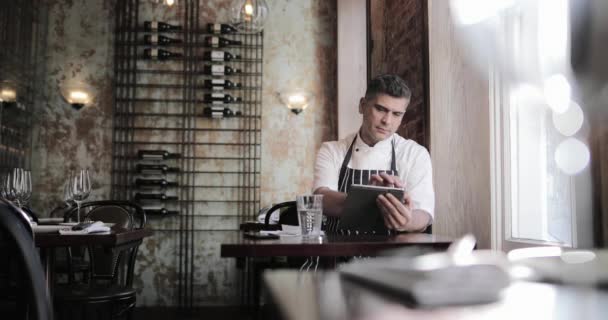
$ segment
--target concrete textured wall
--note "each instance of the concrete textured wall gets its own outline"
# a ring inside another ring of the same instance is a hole
[[[41,212],[47,212],[61,201],[63,184],[68,170],[88,166],[92,171],[93,188],[92,199],[109,199],[110,186],[113,92],[113,1],[78,0],[50,1],[49,46],[47,57],[48,78],[45,90],[48,94],[40,99],[40,111],[36,114],[33,162],[35,189],[34,207]],[[320,0],[293,1],[283,0],[269,0],[270,14],[265,28],[264,49],[264,74],[262,124],[262,149],[261,178],[262,205],[294,199],[296,194],[310,192],[315,154],[322,142],[336,138],[336,85],[335,81],[336,21],[336,2]],[[196,305],[208,305],[237,304],[239,299],[237,275],[233,259],[220,259],[220,243],[232,240],[236,233],[221,230],[227,223],[201,219],[198,224],[209,224],[213,230],[194,233],[195,246],[194,299]],[[146,239],[140,248],[136,270],[135,286],[138,290],[138,305],[171,306],[177,303],[179,232],[168,230],[159,230],[151,237]],[[57,85],[67,79],[77,79],[92,86],[98,94],[94,105],[78,112],[71,109],[60,97]],[[276,92],[296,87],[303,88],[315,93],[315,102],[305,112],[296,116],[279,102]],[[201,22],[227,22],[231,0],[201,1]],[[142,1],[140,20],[147,20],[153,16],[162,21],[179,22],[184,11],[179,7],[168,10]],[[171,220],[150,220],[150,228],[170,230]]]
[[[89,168],[91,172],[93,188],[91,199],[101,199],[109,197],[110,185],[111,151],[111,137],[113,53],[111,24],[113,7],[109,1],[64,1],[54,0],[48,1],[49,15],[47,50],[45,58],[47,78],[43,89],[44,95],[38,98],[34,115],[32,164],[34,188],[32,204],[35,209],[43,214],[48,212],[62,201],[64,184],[70,170],[81,168]],[[62,98],[58,87],[63,83],[75,81],[86,83],[92,87],[97,95],[93,106],[75,112]]]

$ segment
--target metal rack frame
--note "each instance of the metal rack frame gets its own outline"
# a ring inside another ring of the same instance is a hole
[[[179,232],[177,302],[179,307],[191,309],[194,305],[195,232],[208,231],[237,231],[241,223],[254,217],[260,209],[261,113],[263,70],[263,34],[232,34],[219,36],[241,41],[243,45],[217,49],[240,53],[241,59],[226,62],[227,65],[236,65],[245,72],[223,77],[243,84],[241,88],[229,89],[224,92],[240,96],[243,101],[224,105],[242,112],[243,116],[224,119],[202,118],[202,93],[215,92],[202,87],[202,80],[215,78],[202,73],[203,66],[215,63],[201,60],[201,55],[206,48],[203,37],[211,35],[202,28],[215,21],[201,21],[201,12],[205,10],[203,2],[192,0],[181,1],[180,17],[182,30],[169,32],[172,37],[181,37],[183,43],[158,47],[183,54],[183,58],[152,62],[141,60],[143,49],[152,46],[142,43],[143,36],[150,33],[142,29],[143,21],[154,17],[142,17],[142,6],[150,4],[137,0],[119,0],[116,4],[115,16],[114,93],[111,198],[117,200],[132,199],[137,189],[134,184],[137,149],[164,149],[182,154],[181,158],[167,161],[180,168],[180,172],[167,174],[180,185],[174,189],[179,199],[169,204],[172,210],[179,210],[180,215],[165,217],[172,223],[158,231]],[[210,217],[235,217],[234,224],[226,229],[211,229],[197,220]],[[201,212],[198,204],[236,204],[236,215],[219,212]],[[213,196],[212,191],[229,191],[230,197]],[[204,134],[227,135],[209,141]],[[219,162],[218,169],[205,167],[210,161]],[[149,80],[162,77],[166,81]],[[207,177],[211,182],[200,183]]]
[[[14,0],[3,4],[0,13],[0,44],[2,48],[0,52],[0,81],[9,80],[15,84],[18,94],[16,103],[0,103],[0,172],[4,172],[12,168],[19,167],[29,168],[31,164],[31,140],[32,114],[39,88],[43,70],[38,62],[45,49],[46,43],[46,28],[42,27],[46,21],[47,13],[45,5],[39,5],[33,0]]]

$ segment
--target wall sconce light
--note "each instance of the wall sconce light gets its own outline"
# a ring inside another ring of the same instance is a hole
[[[300,113],[306,109],[311,103],[314,97],[312,93],[302,90],[295,90],[293,91],[289,91],[283,92],[278,94],[281,101],[284,105],[296,115]]]
[[[62,85],[60,89],[62,95],[66,102],[68,102],[75,110],[79,110],[88,105],[93,101],[93,90],[88,86],[81,83],[76,83],[69,85]]]
[[[257,33],[262,31],[269,11],[268,7],[265,0],[234,0],[231,10],[232,16],[232,25],[241,32],[246,33]]]
[[[17,87],[15,83],[11,81],[6,80],[1,82],[0,83],[0,103],[4,106],[10,106],[16,104],[17,100]]]
[[[168,7],[173,7],[171,6],[177,5],[178,0],[151,0],[152,3],[156,4],[160,4],[164,5]]]

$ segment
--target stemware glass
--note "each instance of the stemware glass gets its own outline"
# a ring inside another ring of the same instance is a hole
[[[78,172],[72,177],[71,190],[73,200],[77,206],[77,222],[80,223],[80,210],[82,202],[89,196],[91,189],[91,185],[90,180],[89,173],[88,169],[83,169]]]
[[[11,202],[15,202],[15,192],[13,182],[13,173],[10,171],[3,176],[2,183],[1,195],[7,200]]]
[[[63,200],[66,204],[66,208],[71,208],[74,204],[73,193],[72,188],[74,173],[70,171],[69,175],[64,187]]]
[[[22,208],[26,207],[31,197],[32,191],[31,175],[31,171],[19,168],[17,172],[18,172],[17,177],[18,175],[17,184],[18,184],[16,188],[19,207]]]
[[[21,208],[21,193],[22,185],[21,187],[22,177],[21,173],[22,169],[18,168],[14,168],[13,171],[8,174],[7,179],[6,188],[7,196],[6,198],[10,201],[16,204],[17,207]]]
[[[8,189],[7,184],[9,179],[8,178],[9,173],[4,173],[0,178],[0,197],[1,197],[8,200],[9,195],[8,194]]]

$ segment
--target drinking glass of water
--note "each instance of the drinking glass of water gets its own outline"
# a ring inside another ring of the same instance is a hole
[[[300,225],[303,237],[315,237],[320,236],[322,220],[322,209],[323,195],[299,195],[297,198],[297,208]]]

